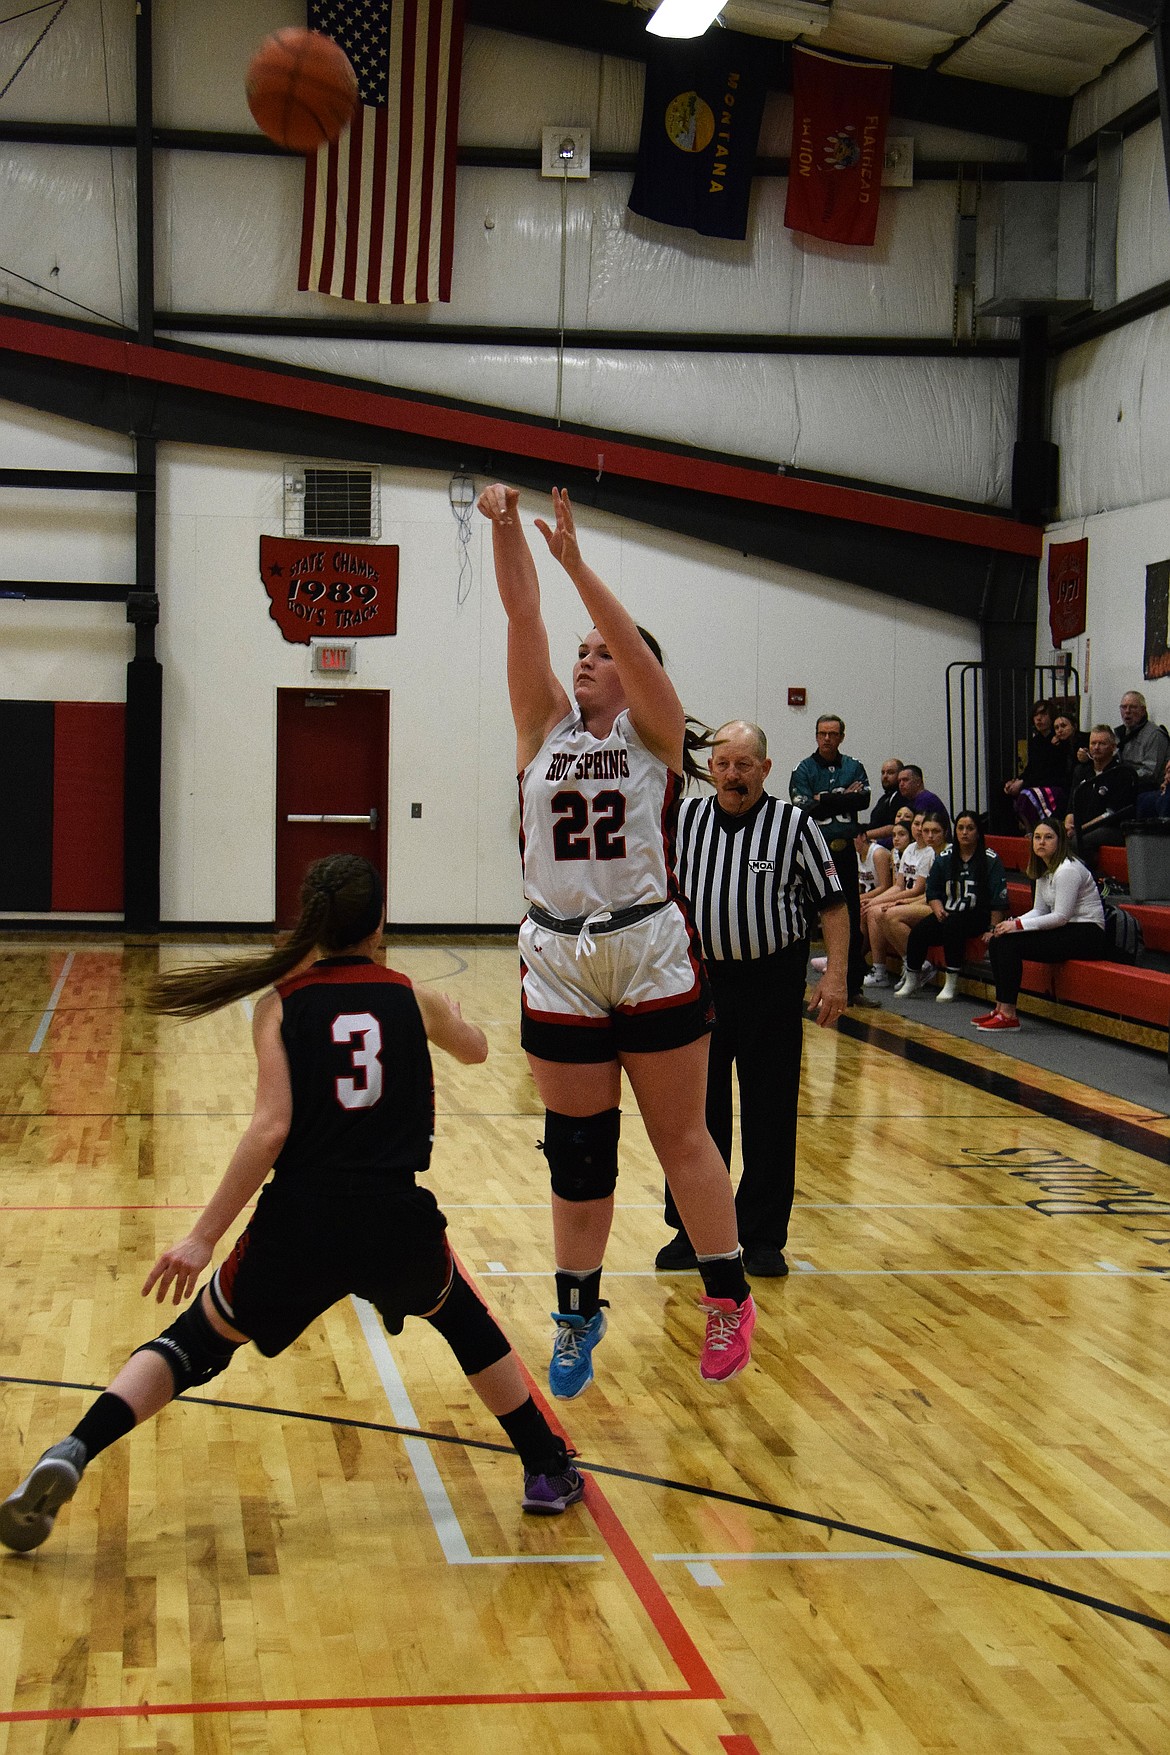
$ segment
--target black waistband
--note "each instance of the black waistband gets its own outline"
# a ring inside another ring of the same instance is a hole
[[[652,916],[670,905],[669,899],[614,910],[594,920],[590,928],[592,934],[599,936],[620,930]],[[528,915],[535,924],[548,931],[574,936],[580,933],[590,916],[563,918],[554,916],[535,904],[529,904]]]

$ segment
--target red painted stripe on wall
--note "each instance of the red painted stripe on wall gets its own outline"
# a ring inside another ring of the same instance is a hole
[[[54,713],[54,740],[52,910],[118,912],[123,908],[123,779],[125,710],[123,703],[87,703],[57,702]]]
[[[598,439],[494,414],[481,414],[266,369],[256,365],[215,360],[20,318],[0,317],[0,347],[37,357],[52,358],[149,382],[160,382],[356,422],[380,429],[431,436],[596,472],[599,465]],[[1010,517],[902,499],[871,490],[796,479],[731,463],[715,462],[630,442],[605,439],[604,468],[610,475],[660,482],[711,495],[776,506],[1039,558],[1043,532]]]

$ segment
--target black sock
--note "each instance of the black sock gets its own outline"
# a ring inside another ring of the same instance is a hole
[[[88,1461],[92,1461],[102,1451],[134,1428],[138,1420],[128,1403],[119,1395],[104,1391],[86,1412],[71,1434],[85,1446]]]
[[[507,1414],[496,1416],[502,1428],[519,1455],[526,1473],[559,1474],[565,1470],[569,1455],[563,1441],[553,1433],[543,1415],[530,1396],[518,1408]]]
[[[556,1269],[557,1310],[562,1315],[579,1315],[587,1321],[597,1314],[600,1307],[600,1284],[602,1268],[587,1273]]]
[[[737,1251],[734,1257],[698,1257],[698,1265],[707,1297],[715,1298],[731,1298],[739,1306],[751,1292],[743,1271],[741,1252]]]

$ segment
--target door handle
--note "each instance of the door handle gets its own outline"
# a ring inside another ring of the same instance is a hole
[[[379,819],[376,807],[371,807],[370,812],[363,814],[287,814],[286,821],[291,824],[356,825],[367,826],[371,831],[377,828]]]

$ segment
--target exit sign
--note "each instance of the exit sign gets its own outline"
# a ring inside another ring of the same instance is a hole
[[[352,641],[330,642],[314,640],[311,643],[312,669],[315,674],[352,675],[356,667],[356,643]]]

